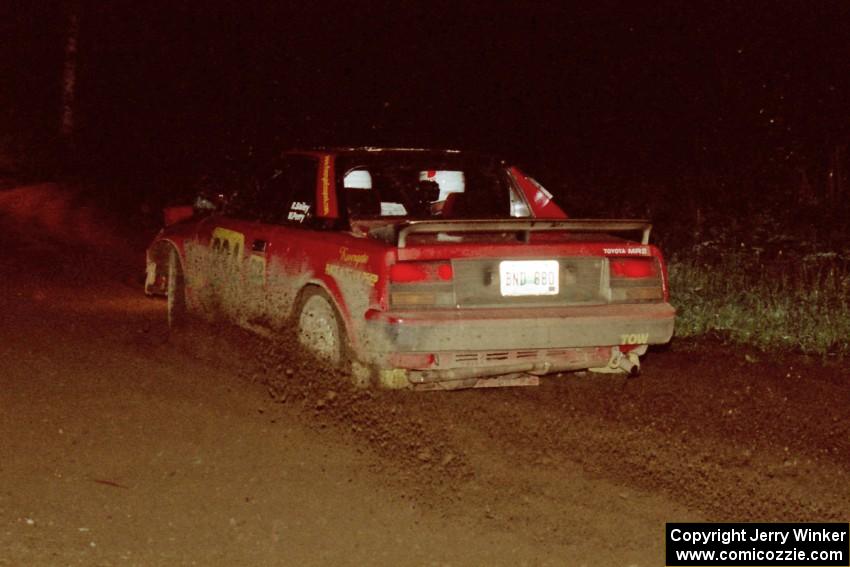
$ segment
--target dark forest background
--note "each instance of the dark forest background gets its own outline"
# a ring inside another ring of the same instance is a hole
[[[669,242],[704,238],[713,226],[730,224],[744,232],[755,215],[782,220],[782,227],[817,226],[815,238],[835,246],[844,238],[850,193],[850,6],[846,2],[642,3],[491,2],[151,3],[69,1],[40,3],[6,2],[0,17],[3,41],[0,96],[0,169],[33,179],[68,176],[88,181],[129,203],[148,201],[157,206],[207,180],[251,168],[282,148],[297,146],[372,145],[458,147],[495,152],[522,165],[559,196],[575,216],[649,216],[666,227]],[[63,91],[70,33],[76,37],[73,127],[62,131]]]

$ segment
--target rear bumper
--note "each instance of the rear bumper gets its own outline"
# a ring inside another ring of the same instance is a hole
[[[379,366],[387,367],[392,353],[431,353],[469,351],[518,351],[536,349],[582,348],[627,345],[662,344],[670,340],[674,330],[675,309],[668,303],[651,304],[610,305],[556,308],[535,311],[523,310],[451,310],[424,312],[376,313],[367,322],[367,332],[362,345]]]

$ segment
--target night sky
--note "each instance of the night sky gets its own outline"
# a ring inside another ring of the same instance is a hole
[[[539,2],[434,2],[271,3],[103,2],[52,3],[6,2],[0,31],[4,38],[0,122],[3,140],[55,141],[59,126],[63,48],[69,5],[80,15],[76,147],[93,169],[119,166],[129,171],[156,169],[161,172],[203,168],[221,158],[265,153],[284,147],[318,145],[385,145],[461,147],[494,151],[549,172],[557,169],[648,178],[692,172],[718,174],[769,167],[815,167],[832,147],[850,141],[850,5],[844,2],[593,3]]]

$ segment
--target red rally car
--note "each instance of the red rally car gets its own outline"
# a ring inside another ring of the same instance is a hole
[[[649,242],[650,225],[644,220],[570,220],[541,185],[518,169],[489,156],[474,153],[412,149],[348,148],[283,152],[263,183],[237,188],[226,203],[216,205],[200,197],[193,206],[166,210],[166,226],[148,248],[145,293],[167,295],[169,324],[180,325],[190,314],[227,321],[269,335],[294,327],[302,344],[330,363],[349,367],[355,382],[393,388],[435,389],[536,384],[541,374],[585,369],[636,374],[648,345],[668,342],[673,333],[675,311],[668,301],[667,273],[661,252]]]

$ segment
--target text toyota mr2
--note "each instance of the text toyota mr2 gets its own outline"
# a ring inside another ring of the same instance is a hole
[[[328,362],[349,368],[356,382],[396,388],[435,389],[536,384],[542,374],[583,369],[635,373],[648,345],[668,342],[672,336],[675,311],[668,301],[667,272],[660,251],[648,242],[650,226],[646,221],[569,219],[542,186],[516,168],[490,157],[462,152],[402,149],[351,148],[284,152],[262,182],[239,188],[220,206],[200,198],[194,206],[166,210],[166,225],[147,250],[146,293],[167,295],[169,321],[174,326],[192,314],[232,322],[267,335],[294,329],[303,345]]]

